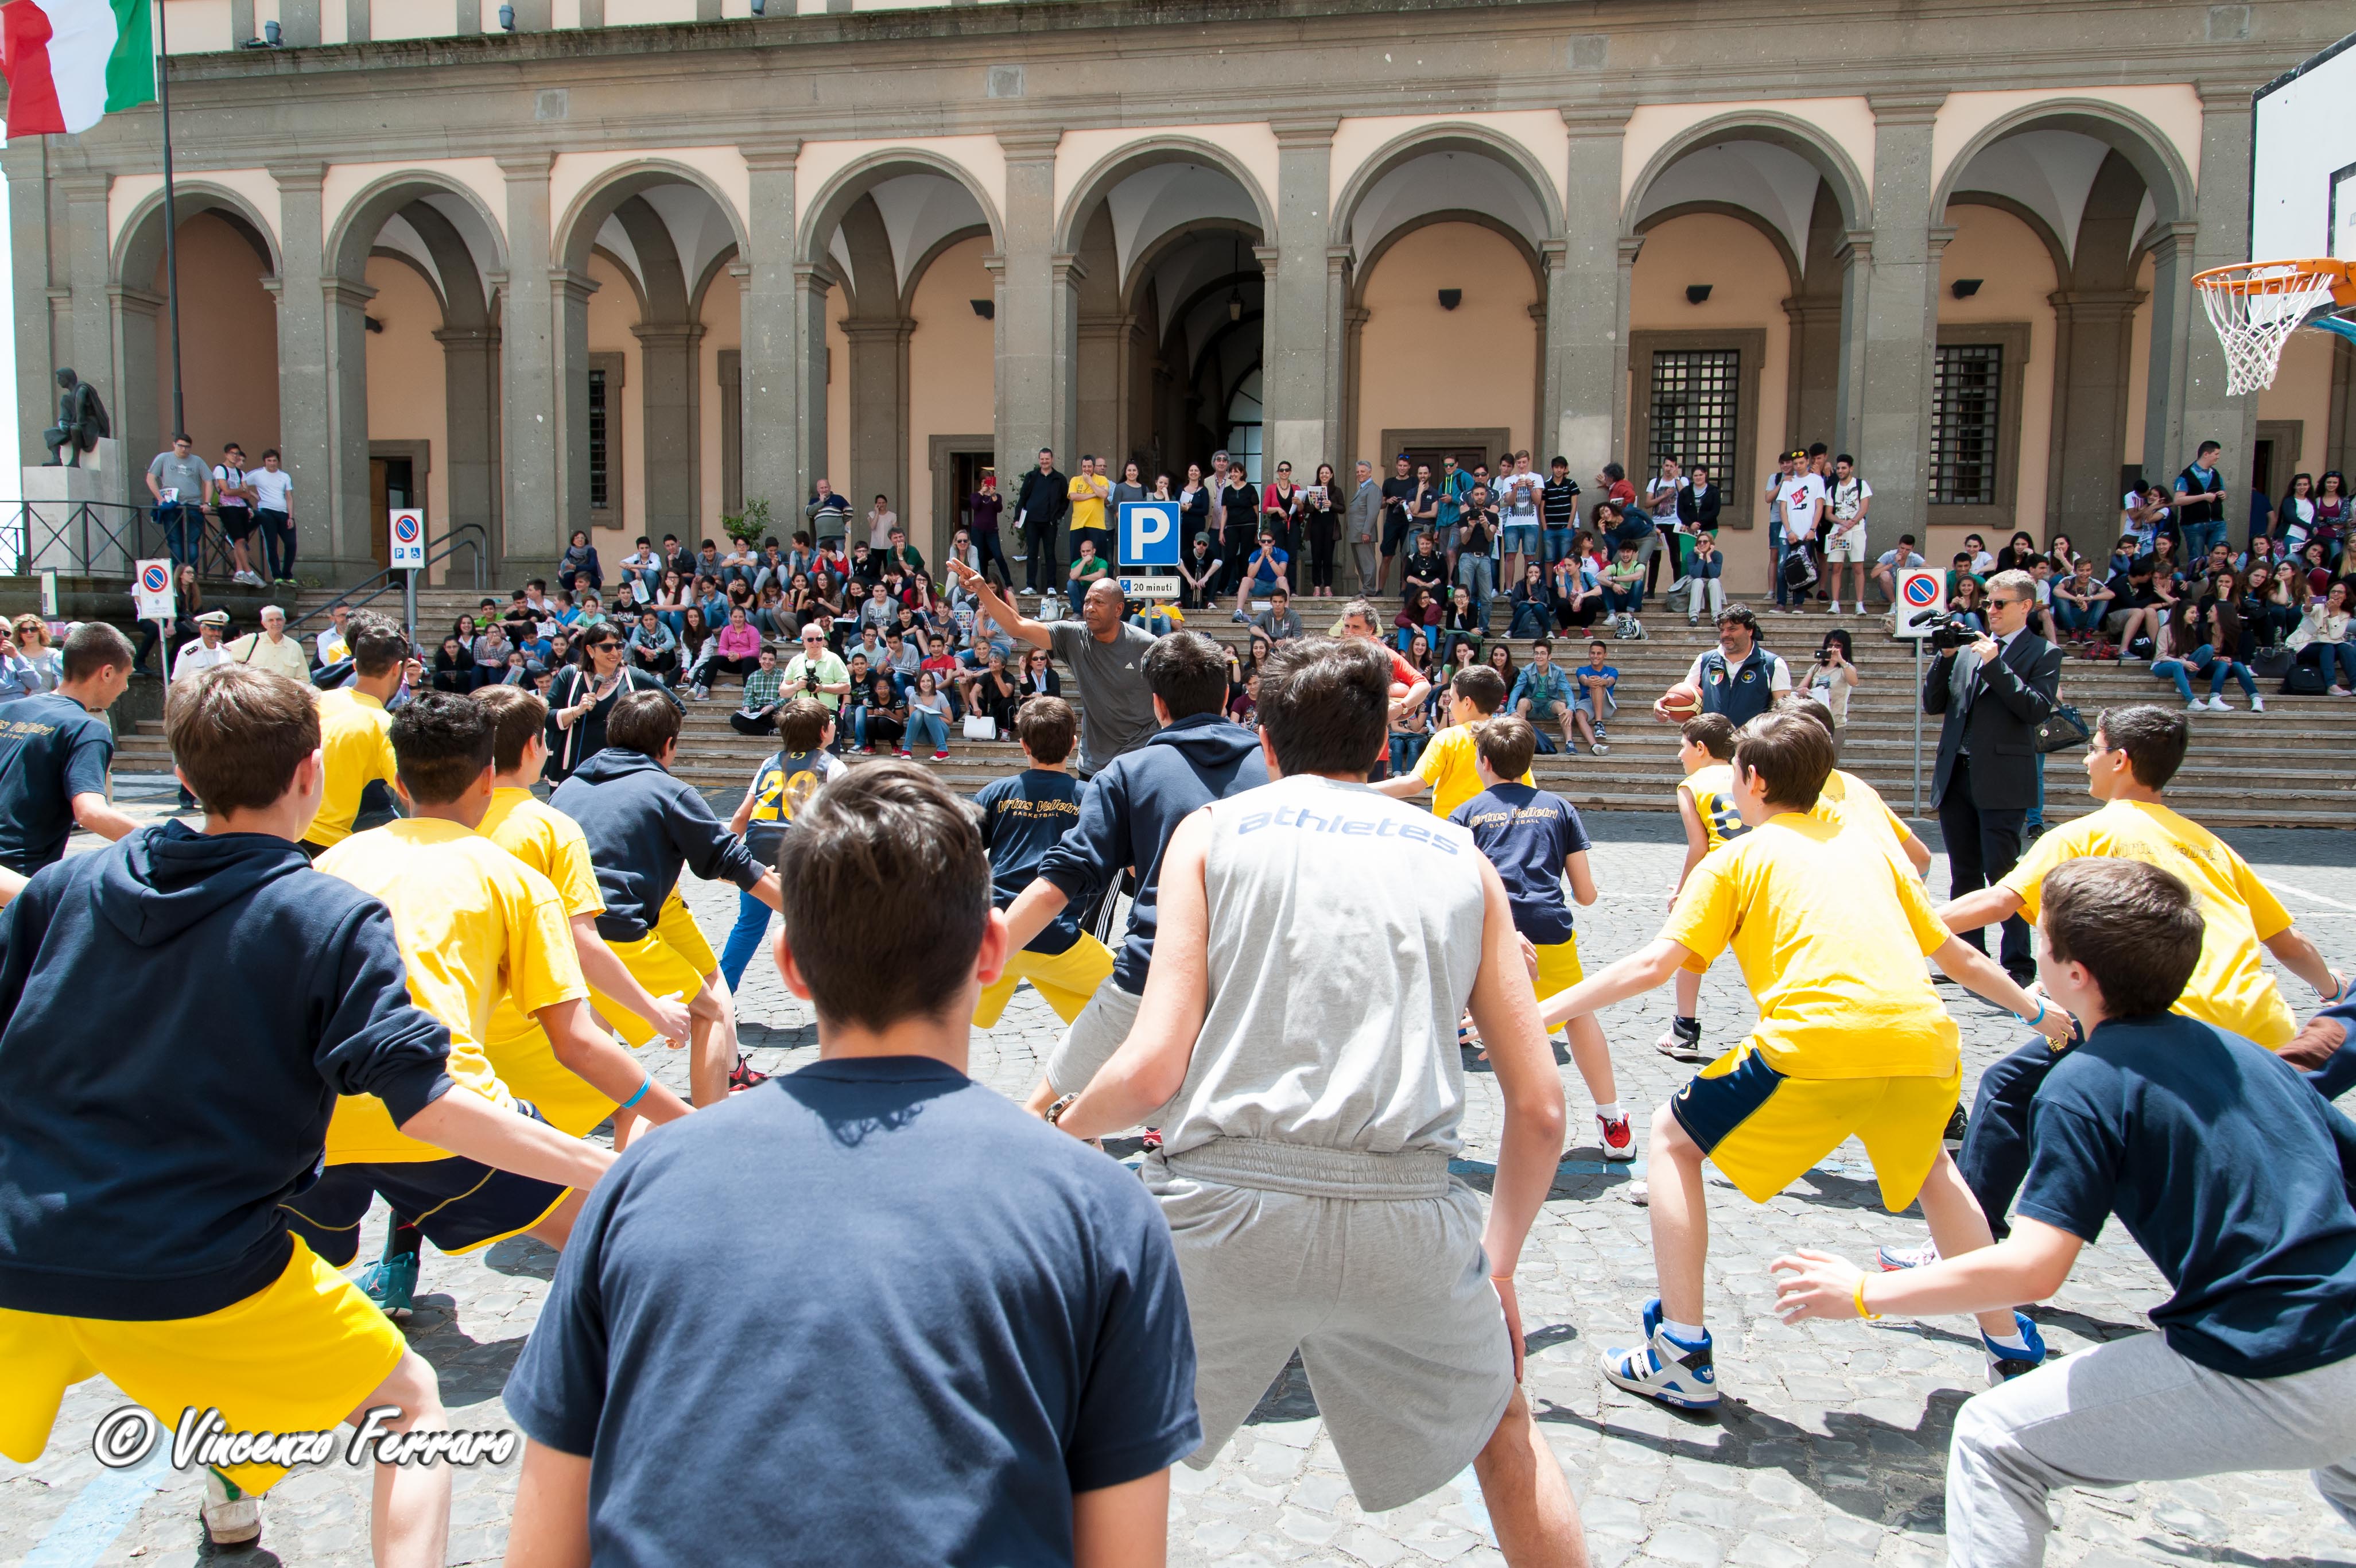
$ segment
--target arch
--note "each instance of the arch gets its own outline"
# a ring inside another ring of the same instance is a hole
[[[1352,270],[1350,301],[1352,307],[1363,307],[1365,286],[1379,266],[1380,261],[1396,244],[1422,229],[1444,223],[1465,223],[1494,231],[1511,244],[1530,269],[1533,283],[1542,300],[1546,290],[1544,260],[1519,231],[1486,212],[1466,209],[1445,209],[1425,213],[1393,227]]]
[[[956,246],[976,238],[987,239],[991,232],[985,225],[976,224],[953,231],[941,236],[917,256],[908,274],[908,280],[902,293],[899,310],[903,316],[912,315],[914,297],[926,274],[936,261]]]
[[[278,245],[269,223],[247,198],[236,190],[199,179],[175,181],[175,217],[183,224],[199,212],[212,211],[225,219],[256,251],[266,273],[274,276],[282,271]],[[124,223],[112,259],[111,283],[147,289],[163,257],[163,194],[160,188],[140,200]]]
[[[1705,214],[1729,217],[1751,228],[1767,239],[1785,266],[1792,293],[1796,296],[1804,291],[1805,269],[1793,251],[1784,231],[1756,210],[1739,204],[1712,200],[1697,200],[1676,204],[1649,214],[1637,224],[1638,235],[1649,235],[1653,230],[1677,218]]]
[[[418,276],[424,284],[434,299],[441,317],[446,322],[449,316],[449,304],[441,284],[414,256],[406,252],[387,246],[374,246],[369,252],[369,260],[382,260],[397,263]]]
[[[437,292],[443,306],[444,326],[451,328],[481,328],[489,326],[492,311],[473,252],[454,222],[429,203],[419,199],[402,208],[397,213],[423,242],[440,275]]]
[[[702,172],[670,159],[639,159],[616,166],[594,180],[576,196],[562,220],[554,226],[552,253],[559,265],[578,270],[584,263],[606,219],[613,216],[626,202],[654,186],[685,184],[702,192],[725,218],[740,254],[751,249],[745,220],[730,199]]]
[[[928,149],[907,145],[880,149],[852,161],[836,173],[814,197],[797,238],[795,255],[800,263],[831,267],[827,256],[829,241],[853,204],[882,181],[902,174],[933,174],[953,180],[966,190],[980,207],[996,249],[1004,249],[1004,226],[996,203],[966,166]]]
[[[649,320],[649,305],[648,293],[637,275],[623,257],[602,244],[591,247],[590,258],[605,262],[622,280],[632,295],[634,314],[641,323]],[[583,272],[586,273],[585,263]]]
[[[1637,237],[1636,219],[1654,184],[1672,166],[1689,154],[1730,142],[1757,141],[1783,148],[1810,163],[1831,187],[1846,229],[1859,230],[1870,227],[1870,192],[1851,156],[1817,127],[1789,113],[1745,109],[1711,118],[1687,129],[1657,150],[1632,184],[1622,215],[1622,238]]]
[[[1158,266],[1171,252],[1205,235],[1221,233],[1257,238],[1259,232],[1241,220],[1225,217],[1206,219],[1183,229],[1175,229],[1157,238],[1139,253],[1122,282],[1121,297],[1123,308],[1133,313],[1143,304],[1143,295],[1152,282]],[[1250,273],[1251,277],[1264,282],[1265,270]]]
[[[1080,178],[1056,222],[1056,248],[1059,253],[1077,252],[1084,228],[1094,209],[1122,180],[1143,169],[1171,163],[1204,163],[1228,176],[1241,188],[1258,214],[1260,234],[1272,239],[1277,228],[1275,208],[1253,174],[1228,153],[1205,140],[1183,135],[1157,135],[1140,139],[1107,153]]]
[[[741,252],[732,244],[715,255],[706,265],[690,289],[690,319],[701,321],[706,295],[724,272],[740,259]]]
[[[1939,176],[1931,207],[1933,223],[1940,222],[1976,157],[2008,135],[2033,129],[2072,130],[2104,143],[2120,155],[2143,178],[2163,224],[2191,219],[2195,212],[2195,186],[2169,139],[2149,119],[2118,105],[2091,99],[2056,98],[2027,105],[1996,120],[1960,148]]]
[[[364,272],[366,259],[386,220],[411,203],[434,195],[455,196],[477,220],[488,248],[492,271],[504,272],[509,264],[503,231],[478,194],[466,185],[429,169],[397,170],[373,182],[345,205],[332,227],[324,254],[329,274],[357,280]]]
[[[1950,195],[1947,205],[1975,205],[1998,210],[2022,222],[2048,250],[2059,288],[2072,288],[2074,268],[2069,248],[2042,216],[2015,199],[1999,193],[1976,190],[1959,190]]]
[[[1554,181],[1525,145],[1483,124],[1447,121],[1408,132],[1384,145],[1353,173],[1333,208],[1331,234],[1351,235],[1360,205],[1383,177],[1400,166],[1430,153],[1469,152],[1493,158],[1521,177],[1539,201],[1546,227],[1542,241],[1559,240],[1566,231],[1565,209]]]

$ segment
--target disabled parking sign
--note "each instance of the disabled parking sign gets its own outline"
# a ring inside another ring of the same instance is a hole
[[[1176,566],[1180,561],[1179,505],[1173,500],[1123,501],[1119,507],[1118,526],[1119,564],[1131,566]]]
[[[414,509],[393,509],[389,515],[390,546],[388,564],[391,569],[420,570],[424,565],[422,511]]]

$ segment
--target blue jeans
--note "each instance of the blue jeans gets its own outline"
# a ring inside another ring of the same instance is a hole
[[[1603,591],[1607,607],[1613,615],[1641,613],[1645,590],[1643,582],[1639,579],[1624,589],[1606,585]]]
[[[203,526],[202,511],[179,502],[156,505],[153,510],[154,520],[164,532],[167,549],[175,572],[182,564],[198,564],[201,572],[200,552]]]
[[[1492,558],[1486,555],[1465,554],[1459,557],[1456,576],[1457,584],[1466,588],[1480,617],[1483,634],[1487,633],[1490,623],[1490,605],[1494,594]]]
[[[1415,768],[1430,741],[1430,735],[1419,733],[1393,733],[1389,737],[1389,760],[1393,776],[1403,775]]]
[[[1773,581],[1773,603],[1780,607],[1787,604],[1789,592],[1780,569],[1783,553],[1783,532],[1780,511],[1771,517],[1768,533],[1768,558]]]
[[[721,972],[733,993],[740,988],[744,973],[766,935],[772,911],[766,904],[740,889],[738,917],[725,941],[720,961]]]
[[[2108,601],[2095,601],[2082,607],[2056,598],[2051,607],[2057,625],[2063,633],[2095,632],[2100,630]]]
[[[1512,618],[1508,634],[1512,639],[1538,638],[1548,634],[1551,618],[1548,607],[1544,600],[1517,600],[1512,601]]]
[[[2205,672],[2209,678],[2211,696],[2216,696],[2230,678],[2237,679],[2246,697],[2255,695],[2255,686],[2247,667],[2230,660],[2219,659],[2211,646],[2203,645],[2182,659],[2159,660],[2151,666],[2153,675],[2172,680],[2184,702],[2190,703],[2194,696],[2190,674]]]
[[[2311,642],[2308,647],[2317,652],[2319,663],[2329,682],[2344,686],[2356,686],[2356,643],[2342,642],[2337,643]]]
[[[2225,541],[2227,525],[2222,520],[2205,522],[2188,522],[2180,526],[2183,546],[2182,560],[2197,562],[2203,559],[2215,545]]]
[[[1550,566],[1557,562],[1569,558],[1572,552],[1575,532],[1569,526],[1546,526],[1541,530],[1544,564]]]
[[[912,752],[924,750],[926,736],[932,737],[930,749],[937,752],[947,750],[948,732],[946,722],[937,714],[927,710],[912,707],[909,713],[905,747]]]

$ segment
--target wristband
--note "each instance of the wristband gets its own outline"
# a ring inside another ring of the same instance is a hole
[[[2044,1003],[2040,1000],[2039,1004],[2039,1010],[2035,1016],[2027,1020],[2030,1026],[2035,1027],[2042,1022],[2047,1015],[2047,1008]]]
[[[1879,1321],[1882,1315],[1871,1311],[1866,1305],[1864,1289],[1867,1276],[1860,1273],[1854,1291],[1853,1299],[1858,1316],[1863,1320]]]
[[[620,1103],[617,1109],[627,1110],[633,1107],[647,1095],[651,1087],[651,1079],[649,1075],[642,1083],[640,1088],[627,1100]]]

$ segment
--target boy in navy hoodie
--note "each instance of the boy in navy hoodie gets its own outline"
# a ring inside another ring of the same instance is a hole
[[[762,1081],[739,1055],[733,1000],[717,957],[676,891],[683,867],[708,880],[726,879],[774,909],[780,908],[776,874],[764,866],[739,836],[726,831],[699,790],[669,774],[680,729],[680,710],[661,693],[632,693],[617,701],[606,725],[607,746],[584,761],[551,798],[551,807],[578,822],[587,839],[605,907],[596,929],[649,994],[690,997],[691,1101],[699,1107],[717,1102],[731,1090]],[[610,1005],[592,989],[601,1014],[611,1019],[626,1009]]]
[[[170,1425],[187,1407],[218,1407],[230,1431],[318,1430],[391,1404],[391,1430],[446,1428],[434,1372],[359,1290],[290,1234],[279,1204],[315,1179],[338,1094],[378,1095],[403,1132],[469,1157],[593,1185],[611,1157],[451,1088],[448,1030],[412,1004],[391,918],[380,902],[312,869],[295,844],[322,797],[319,729],[311,693],[281,676],[230,663],[175,687],[165,724],[182,782],[208,804],[203,832],[170,822],[42,870],[0,917],[0,1451],[25,1464],[40,1456],[66,1389],[102,1374]],[[443,1562],[451,1498],[446,1470],[378,1465],[375,1476],[376,1561],[404,1565]],[[259,1536],[258,1498],[284,1470],[252,1465],[207,1475],[206,1529],[219,1544]]]
[[[1025,703],[1013,724],[1026,766],[1023,774],[991,782],[975,794],[992,877],[993,903],[1003,908],[1029,887],[1043,859],[1079,819],[1080,790],[1066,766],[1078,729],[1074,710],[1059,697],[1041,696]],[[1012,953],[1001,976],[984,987],[972,1019],[975,1028],[994,1029],[1019,981],[1026,979],[1067,1026],[1078,1016],[1113,970],[1112,951],[1079,926],[1067,908],[1025,947]]]

